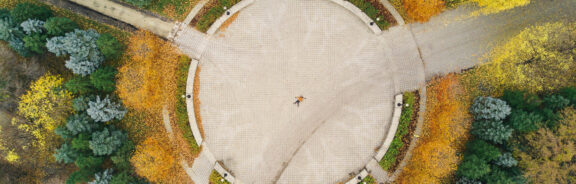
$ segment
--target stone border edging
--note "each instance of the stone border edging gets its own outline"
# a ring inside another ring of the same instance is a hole
[[[359,174],[355,175],[356,176],[345,183],[348,184],[356,184],[360,182],[364,178],[376,167],[382,171],[378,172],[385,172],[383,173],[378,173],[379,176],[375,178],[382,179],[383,177],[388,178],[388,173],[381,168],[378,162],[383,158],[385,154],[388,150],[395,136],[399,123],[401,115],[403,104],[403,93],[395,95],[395,100],[393,105],[394,107],[392,121],[385,138],[383,143],[376,153],[366,166],[361,170]],[[368,169],[372,169],[369,173]],[[387,182],[385,181],[379,181],[382,182]]]
[[[354,14],[362,21],[367,25],[370,30],[371,30],[376,34],[380,34],[382,31],[374,21],[367,15],[361,10],[353,4],[345,0],[329,0],[339,5],[348,10]]]
[[[407,151],[406,150],[406,154],[403,159],[399,164],[397,168],[391,176],[390,176],[388,181],[391,182],[395,181],[398,176],[399,176],[403,169],[406,165],[408,160],[410,159],[412,155],[411,153],[416,146],[419,138],[420,137],[416,137],[421,134],[424,122],[425,115],[426,111],[426,98],[427,100],[426,91],[426,84],[422,85],[419,90],[420,95],[419,100],[419,104],[418,121],[416,127],[414,131],[414,136],[413,136]]]
[[[200,11],[208,1],[209,0],[201,0],[201,1],[197,3],[187,16],[183,22],[183,24],[188,25],[193,19]]]
[[[378,161],[382,159],[389,148],[395,136],[399,123],[403,104],[403,94],[399,94],[395,96],[394,109],[393,113],[392,122],[385,139],[384,142],[378,151],[374,158]]]
[[[240,11],[242,9],[248,6],[254,2],[254,0],[242,0],[228,9],[224,14],[213,23],[207,31],[206,33],[209,35],[214,35],[219,28],[220,28],[222,24],[236,13]]]
[[[234,177],[224,168],[220,162],[216,162],[215,167],[214,165],[214,170],[220,174],[225,180],[232,184],[237,183]]]
[[[405,24],[405,22],[401,15],[398,12],[394,7],[392,4],[390,4],[389,0],[380,0],[381,3],[395,19],[397,23],[397,24],[401,26]]]
[[[191,85],[186,85],[186,101],[187,111],[190,112],[194,113],[193,91],[195,77],[199,61],[195,59],[192,59],[189,70],[187,80],[187,84],[193,84]],[[190,116],[189,114],[188,118],[189,120],[189,124],[192,130],[193,135],[196,142],[199,146],[203,144],[203,139],[201,133],[197,124],[196,117],[194,116]]]
[[[366,169],[362,169],[360,173],[356,175],[355,176],[355,177],[351,179],[347,182],[344,184],[357,184],[361,182],[363,178],[364,179],[367,175],[368,177],[368,173]]]

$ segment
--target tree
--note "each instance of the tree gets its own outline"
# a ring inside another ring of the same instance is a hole
[[[9,41],[17,39],[23,36],[23,32],[21,31],[19,26],[15,23],[14,22],[11,17],[3,17],[5,18],[0,18],[0,40]]]
[[[476,3],[477,5],[481,7],[481,9],[473,13],[473,15],[488,14],[497,13],[506,10],[521,6],[524,6],[530,3],[530,0],[507,0],[503,1],[499,0],[471,0],[471,1]]]
[[[423,22],[428,21],[431,17],[440,13],[441,13],[445,6],[444,5],[444,1],[440,0],[430,0],[426,1],[418,0],[403,0],[404,7],[406,10],[407,15],[412,19],[416,21]]]
[[[74,30],[79,28],[79,26],[73,21],[67,18],[63,17],[52,17],[48,19],[44,25],[44,27],[49,35],[52,36],[61,36],[65,34],[66,33],[74,31]]]
[[[117,73],[116,69],[112,67],[103,67],[93,72],[90,76],[90,81],[95,88],[104,92],[109,93],[114,92],[116,88],[115,87],[116,83],[115,82],[115,77]]]
[[[98,39],[96,43],[99,49],[102,53],[106,59],[116,59],[122,54],[124,47],[124,45],[111,35],[107,33],[103,33]]]
[[[469,155],[474,155],[478,157],[478,158],[487,162],[494,160],[500,157],[501,155],[500,151],[494,146],[482,140],[476,139],[472,141],[471,141],[466,144],[466,153]]]
[[[9,46],[21,56],[25,57],[29,57],[33,54],[32,53],[27,47],[26,49],[25,43],[22,39],[18,38],[16,38],[9,41]]]
[[[573,72],[576,65],[573,54],[570,48],[576,47],[576,42],[566,41],[576,37],[576,23],[559,23],[549,23],[528,28],[512,38],[502,45],[493,49],[490,54],[490,61],[480,66],[477,71],[483,75],[476,75],[476,80],[486,81],[486,85],[492,86],[497,89],[523,89],[534,93],[548,91],[555,91],[566,86],[576,86],[576,73]]]
[[[65,143],[60,147],[60,148],[56,150],[56,152],[53,156],[55,157],[56,161],[60,163],[64,163],[68,164],[74,162],[76,159],[78,155],[78,154],[69,144]]]
[[[463,161],[459,166],[457,172],[458,176],[465,177],[471,179],[479,179],[490,172],[491,170],[489,165],[483,160],[474,155],[469,155],[471,156],[466,156]]]
[[[90,132],[94,129],[97,128],[97,125],[93,123],[91,119],[88,115],[84,113],[79,113],[81,114],[75,114],[69,117],[66,124],[67,129],[74,135],[76,135],[80,133]]]
[[[99,169],[99,168],[104,162],[104,157],[101,157],[89,155],[81,155],[75,160],[75,164],[79,169],[88,168]]]
[[[472,134],[477,136],[479,138],[488,141],[490,141],[496,144],[501,144],[508,140],[511,137],[512,133],[512,129],[511,129],[506,125],[505,125],[500,121],[477,121],[473,123],[473,127],[471,131]]]
[[[473,115],[475,120],[491,120],[498,121],[503,120],[506,116],[510,114],[511,109],[506,103],[506,102],[496,98],[488,97],[477,97],[474,101],[473,105],[471,106],[470,110]]]
[[[525,91],[515,90],[505,90],[501,98],[503,100],[514,109],[521,109],[527,111],[533,111],[537,110],[540,106],[542,102],[540,98],[537,95],[531,94]]]
[[[31,3],[20,3],[16,5],[16,7],[12,9],[11,14],[10,14],[16,23],[20,23],[25,21],[29,19],[35,19],[43,21],[45,21],[49,18],[53,16],[52,12],[51,11],[48,7],[35,5]]]
[[[41,54],[45,52],[45,47],[47,36],[39,33],[34,33],[26,36],[22,38],[22,39],[24,43],[24,47],[28,50],[33,52],[37,54]]]
[[[109,183],[113,177],[112,172],[113,174],[113,169],[106,169],[105,171],[98,173],[95,174],[94,179],[93,181],[87,183],[90,184],[109,184]]]
[[[20,25],[25,33],[25,34],[30,35],[34,34],[35,33],[42,33],[45,31],[43,30],[44,24],[45,22],[40,20],[32,19],[28,19],[20,24]]]
[[[574,107],[576,104],[576,87],[567,87],[560,89],[559,94],[563,97],[569,100],[570,100],[570,102]]]
[[[96,98],[96,96],[89,95],[91,96],[80,96],[74,99],[73,98],[72,104],[73,102],[73,107],[76,112],[81,112],[86,110],[89,108],[88,104],[90,101],[94,101]]]
[[[37,139],[37,145],[43,148],[47,141],[52,139],[54,129],[59,125],[66,121],[68,114],[72,112],[72,106],[71,102],[72,96],[70,92],[60,89],[64,79],[56,75],[47,74],[41,77],[36,81],[32,83],[28,92],[20,97],[20,101],[18,105],[18,114],[29,121],[18,125],[19,129],[29,132]]]
[[[408,161],[397,181],[399,183],[441,183],[443,178],[447,178],[452,176],[457,168],[458,164],[461,160],[459,154],[464,142],[468,139],[468,132],[472,118],[466,113],[461,110],[469,108],[463,99],[467,99],[471,97],[461,95],[468,95],[460,84],[458,76],[453,74],[449,74],[441,78],[431,81],[429,87],[427,87],[427,100],[426,105],[425,122],[422,131],[422,135],[412,152],[412,156]]]
[[[58,135],[64,139],[68,139],[73,137],[72,133],[64,126],[60,125],[62,126],[57,127],[54,131],[56,135]]]
[[[565,139],[546,128],[543,128],[535,132],[526,135],[525,137],[528,147],[525,152],[518,150],[514,153],[519,157],[519,166],[525,170],[524,175],[525,177],[530,179],[534,183],[571,183],[574,179],[574,173],[576,173],[576,164],[571,160],[574,156],[576,148],[574,144],[575,139]]]
[[[560,95],[550,95],[545,97],[544,96],[543,102],[544,106],[553,110],[558,110],[562,109],[570,104],[570,100],[565,98]]]
[[[131,163],[134,165],[136,173],[141,176],[146,177],[149,181],[154,182],[159,182],[163,181],[167,177],[169,177],[169,173],[170,169],[175,161],[171,150],[166,144],[159,142],[159,138],[149,137],[141,144],[137,146],[136,151],[134,155],[131,159]]]
[[[505,153],[496,159],[495,164],[502,167],[507,168],[513,167],[517,165],[518,164],[517,160],[513,157],[511,153]]]
[[[178,60],[180,55],[174,46],[148,32],[138,32],[131,37],[126,51],[129,56],[124,65],[119,68],[117,87],[118,95],[126,106],[139,111],[155,111],[160,110],[165,105],[169,106],[176,103],[176,94],[179,64]]]
[[[92,168],[83,168],[81,169],[76,171],[72,173],[66,181],[66,184],[71,184],[84,183],[90,181],[91,179],[97,171],[98,170],[96,170]]]
[[[49,51],[59,56],[66,55],[70,55],[69,60],[67,60],[65,66],[73,71],[73,73],[79,75],[84,76],[88,75],[97,69],[104,59],[104,58],[98,49],[96,42],[100,35],[95,30],[81,30],[77,29],[72,32],[68,32],[63,36],[54,37],[48,40],[46,46]]]
[[[500,168],[493,166],[491,168],[491,172],[484,176],[482,180],[486,183],[493,184],[521,184],[525,183],[521,177],[521,176],[514,175]]]
[[[89,143],[90,147],[93,151],[94,155],[99,155],[97,156],[105,155],[109,155],[113,153],[119,148],[120,148],[122,144],[127,138],[126,134],[120,130],[115,130],[109,127],[101,131],[92,133],[92,139]]]
[[[114,163],[115,167],[121,170],[130,170],[131,167],[130,162],[130,158],[131,158],[134,151],[135,147],[134,143],[130,140],[127,139],[122,145],[110,158],[113,163]]]
[[[120,103],[116,103],[111,101],[108,97],[107,95],[102,101],[98,95],[95,100],[88,103],[89,108],[87,110],[88,115],[95,121],[98,122],[105,122],[109,121],[113,119],[121,120],[124,116],[126,112],[126,111],[122,106]]]
[[[118,174],[113,175],[109,183],[110,184],[120,184],[133,183],[137,180],[129,174],[128,171],[125,171]]]
[[[71,142],[72,148],[73,148],[78,151],[90,151],[89,141],[91,140],[91,134],[87,133],[82,133],[77,136],[78,137],[73,138]]]
[[[524,111],[518,110],[514,110],[509,117],[507,124],[518,133],[528,133],[534,131],[536,131],[540,127],[543,122],[544,118],[540,115],[537,113],[528,113]]]
[[[94,88],[88,77],[84,77],[74,76],[74,77],[67,81],[64,85],[65,89],[73,93],[81,94],[85,94],[90,93],[94,91]]]
[[[470,179],[465,177],[462,177],[458,179],[456,183],[457,184],[481,184],[483,183],[477,180]]]

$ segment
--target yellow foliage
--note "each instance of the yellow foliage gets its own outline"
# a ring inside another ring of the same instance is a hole
[[[35,144],[40,148],[45,148],[46,144],[54,134],[53,132],[56,127],[65,121],[67,116],[73,111],[71,101],[72,97],[71,93],[61,88],[64,79],[57,75],[52,75],[48,74],[41,77],[30,86],[30,90],[20,97],[20,101],[18,105],[18,110],[17,114],[26,119],[26,121],[21,121],[15,117],[11,122],[20,129],[30,133],[36,138]]]
[[[560,87],[574,85],[576,84],[576,73],[574,73],[576,66],[574,59],[574,47],[576,45],[573,41],[576,36],[576,24],[573,23],[566,25],[562,23],[547,23],[547,24],[536,26],[526,29],[503,45],[494,49],[490,55],[490,61],[479,68],[478,75],[471,76],[486,82],[489,86],[499,90],[506,89],[523,89],[533,92],[552,91]]]
[[[530,0],[471,0],[471,1],[476,3],[477,5],[481,7],[481,9],[473,13],[473,15],[488,14],[497,13],[506,10],[521,6],[524,6],[530,3]]]
[[[149,180],[153,182],[160,182],[165,181],[170,178],[169,174],[175,162],[171,148],[167,145],[171,144],[167,140],[157,137],[149,137],[141,144],[137,146],[135,153],[131,159],[131,163],[134,165],[136,173],[141,176],[145,177]],[[159,142],[163,140],[167,142]]]
[[[462,147],[462,143],[467,137],[467,130],[470,125],[470,116],[467,112],[469,104],[465,103],[467,96],[461,96],[466,94],[460,85],[456,76],[450,73],[449,75],[431,82],[427,90],[427,96],[425,120],[422,135],[416,146],[412,152],[412,156],[408,161],[397,181],[400,183],[441,183],[456,170],[460,157],[456,154]]]
[[[125,105],[139,111],[151,111],[158,112],[165,105],[174,106],[176,99],[175,95],[177,87],[178,60],[179,54],[177,49],[169,43],[159,38],[148,32],[141,31],[130,37],[127,52],[129,56],[125,60],[124,64],[119,70],[119,77],[117,87],[119,95]]]
[[[8,151],[8,152],[5,158],[8,162],[13,163],[17,162],[20,158],[20,156],[12,150]]]
[[[405,11],[406,9],[406,14],[413,20],[417,21],[422,22],[428,21],[431,17],[438,14],[442,12],[445,7],[444,2],[443,0],[403,0]]]

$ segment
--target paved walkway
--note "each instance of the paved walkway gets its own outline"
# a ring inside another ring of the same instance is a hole
[[[333,183],[346,181],[351,173],[355,174],[369,163],[386,135],[391,119],[394,94],[403,91],[417,89],[424,79],[423,70],[416,45],[407,27],[397,27],[377,36],[354,15],[347,10],[328,1],[284,0],[259,0],[242,10],[236,20],[223,32],[216,33],[214,37],[204,37],[196,31],[184,28],[174,40],[185,53],[200,59],[200,92],[201,108],[206,144],[216,158],[223,163],[238,180],[247,183]],[[308,97],[299,108],[292,104],[298,94]]]
[[[524,29],[532,25],[555,21],[576,21],[576,0],[533,0],[530,4],[524,7],[520,7],[501,13],[487,16],[471,17],[468,16],[473,9],[464,7],[448,11],[431,19],[430,21],[423,24],[417,23],[410,25],[420,49],[426,68],[426,78],[429,79],[434,76],[472,67],[479,63],[482,56],[483,56],[496,45],[504,42]]]
[[[171,32],[174,27],[174,23],[163,20],[157,17],[152,16],[140,11],[131,8],[117,3],[109,0],[68,0],[70,1],[94,10],[99,12],[103,14],[132,25],[139,28],[143,29],[148,30],[162,37],[167,38]]]

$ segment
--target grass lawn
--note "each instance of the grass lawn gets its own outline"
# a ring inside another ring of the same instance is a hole
[[[360,184],[377,184],[378,182],[370,175],[366,176],[368,177],[363,178],[361,182],[358,183]]]
[[[150,11],[151,11],[160,15],[168,17],[174,20],[181,21],[183,21],[187,16],[191,10],[192,10],[199,0],[153,0],[148,7],[143,8]]]
[[[381,30],[385,30],[389,27],[395,24],[396,24],[396,22],[392,15],[387,11],[385,7],[376,0],[349,0],[349,2],[353,4],[361,10],[377,24]]]
[[[209,183],[212,184],[229,184],[231,183],[227,181],[215,170],[213,170],[209,178]]]
[[[381,167],[385,170],[390,171],[394,170],[396,166],[401,160],[403,158],[403,154],[400,154],[409,146],[404,142],[408,143],[411,139],[409,134],[411,128],[411,124],[415,125],[416,118],[418,107],[414,107],[418,104],[417,92],[407,92],[403,94],[403,104],[400,121],[394,138],[390,146],[385,155],[379,163]]]
[[[239,0],[213,0],[206,4],[204,8],[200,11],[197,17],[201,17],[200,18],[193,20],[192,23],[196,23],[195,26],[197,29],[203,32],[206,32],[215,21],[225,13],[226,9],[228,9],[241,1]]]
[[[180,64],[178,74],[179,77],[177,87],[177,91],[176,96],[177,94],[176,115],[176,121],[178,126],[182,132],[183,135],[189,144],[192,150],[192,153],[195,154],[199,153],[200,149],[199,145],[197,145],[192,132],[189,122],[187,109],[186,104],[186,98],[182,98],[181,96],[186,93],[186,86],[188,74],[188,71],[190,67],[191,59],[185,56],[181,56],[179,62]]]

